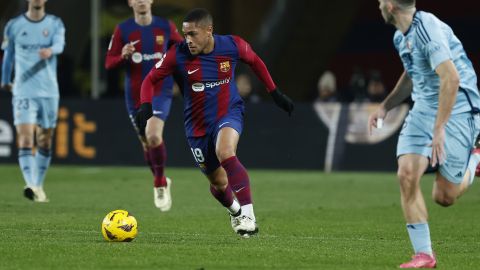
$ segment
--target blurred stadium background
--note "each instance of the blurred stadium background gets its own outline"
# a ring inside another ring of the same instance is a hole
[[[235,1],[230,0],[154,0],[153,13],[173,20],[180,30],[182,19],[188,10],[195,7],[206,7],[214,16],[215,32],[221,34],[237,34],[249,41],[257,52],[265,61],[278,85],[296,101],[297,107],[294,117],[288,119],[273,106],[262,86],[245,65],[237,69],[238,82],[247,103],[246,129],[242,138],[239,155],[248,167],[335,170],[394,170],[395,164],[394,151],[398,129],[408,107],[401,108],[393,119],[387,119],[386,129],[372,138],[366,136],[365,123],[368,111],[391,90],[403,69],[392,43],[393,27],[384,24],[378,10],[378,2],[371,0],[322,1],[254,0]],[[143,165],[140,147],[136,142],[123,105],[123,70],[105,71],[104,66],[105,52],[115,25],[133,14],[126,0],[76,1],[48,0],[47,12],[60,16],[64,21],[67,31],[65,52],[59,56],[58,76],[61,90],[61,109],[55,143],[54,163],[77,164]],[[480,27],[480,18],[476,12],[480,4],[474,1],[460,0],[453,6],[447,1],[418,1],[418,8],[432,12],[448,23],[463,42],[467,52],[478,70],[480,63],[480,36],[474,31]],[[182,127],[181,97],[176,96],[165,136],[170,151],[168,166],[192,166],[193,162],[185,142]],[[9,93],[2,92],[0,102],[0,162],[16,163],[16,154]],[[0,1],[0,28],[3,29],[8,19],[26,11],[26,1]],[[360,158],[366,150],[373,153],[368,160]]]

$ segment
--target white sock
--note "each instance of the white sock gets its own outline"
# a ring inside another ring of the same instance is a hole
[[[231,206],[227,207],[227,209],[231,215],[237,214],[240,209],[240,204],[235,200],[233,200],[233,202]]]
[[[256,220],[255,217],[253,208],[253,204],[246,204],[248,205],[243,205],[241,206],[242,214],[247,216],[248,217],[249,217],[255,221]]]

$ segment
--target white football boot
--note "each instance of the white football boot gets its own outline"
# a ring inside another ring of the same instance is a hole
[[[171,190],[170,192],[171,186],[171,182],[172,182],[170,178],[166,177],[167,185],[166,187],[155,187],[153,188],[154,192],[154,203],[156,207],[160,209],[160,211],[164,212],[169,211],[172,205]]]
[[[240,215],[236,216],[230,215],[231,223],[231,225],[234,231],[241,236],[245,238],[248,238],[258,233],[258,227],[255,221],[251,218],[247,216],[240,213],[238,214]]]
[[[44,203],[49,202],[49,200],[46,195],[46,194],[43,189],[43,187],[39,186],[41,187],[32,187],[32,188],[34,195],[33,199],[35,202],[39,202]]]

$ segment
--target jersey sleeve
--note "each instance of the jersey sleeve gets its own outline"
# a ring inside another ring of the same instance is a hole
[[[435,70],[438,66],[445,61],[452,59],[451,51],[449,47],[449,43],[447,34],[444,29],[440,23],[434,20],[424,20],[419,23],[417,30],[417,40],[420,44],[424,54],[428,60],[430,65],[431,70]]]
[[[106,55],[105,66],[106,70],[107,69],[115,68],[123,64],[123,59],[121,53],[122,53],[122,49],[124,45],[122,40],[121,37],[121,31],[120,29],[117,25],[116,27],[110,41]]]
[[[256,75],[263,83],[266,87],[268,92],[272,92],[276,87],[266,66],[262,60],[252,49],[249,43],[237,36],[232,36],[236,45],[238,50],[239,58],[244,62],[250,66],[250,67]]]
[[[178,31],[178,30],[175,24],[171,21],[169,21],[170,29],[170,42],[169,47],[175,44],[175,43],[179,43],[183,41],[184,40],[183,38]]]
[[[3,60],[2,65],[2,70],[1,85],[6,85],[11,83],[12,72],[13,68],[14,56],[15,51],[14,48],[14,41],[12,32],[13,25],[12,27],[13,22],[9,21],[4,30],[4,35],[1,47],[4,52]]]
[[[141,95],[141,103],[150,103],[153,97],[156,85],[163,83],[163,80],[174,72],[176,67],[176,52],[177,46],[172,46],[155,65],[147,75],[142,83],[140,97]]]
[[[56,17],[55,32],[53,36],[53,40],[51,48],[52,49],[52,53],[56,55],[62,53],[64,49],[65,45],[65,27],[61,19]]]

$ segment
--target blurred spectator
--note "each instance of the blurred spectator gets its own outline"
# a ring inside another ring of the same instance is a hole
[[[244,100],[246,102],[256,103],[260,102],[260,98],[257,94],[252,91],[253,90],[252,83],[250,77],[246,74],[240,74],[236,76],[236,83],[238,90],[239,94]]]
[[[368,81],[367,89],[367,93],[369,101],[374,102],[381,102],[385,99],[386,95],[387,95],[385,86],[383,83],[380,72],[376,70],[372,70],[370,74],[369,83]]]
[[[336,78],[332,71],[325,71],[321,76],[318,81],[317,87],[318,91],[318,96],[316,100],[316,101],[323,102],[332,102],[337,101],[337,95]]]
[[[366,87],[366,81],[365,76],[363,72],[359,67],[355,67],[352,76],[350,80],[350,91],[353,96],[355,101],[359,102],[367,100]]]

